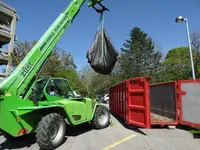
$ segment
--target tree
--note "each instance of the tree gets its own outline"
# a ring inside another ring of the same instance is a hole
[[[162,81],[170,81],[186,79],[191,79],[192,77],[191,67],[189,51],[188,47],[176,47],[178,48],[174,48],[168,51],[167,55],[162,65],[162,69],[160,71],[162,75]],[[196,58],[195,51],[193,51],[193,55],[195,59]]]
[[[48,59],[40,75],[40,77],[49,76],[54,77],[56,76],[58,71],[63,67],[68,69],[72,69],[74,70],[76,69],[76,65],[74,64],[74,60],[71,54],[70,53],[66,53],[65,51],[60,49],[57,47],[55,47],[51,55]],[[13,61],[13,66],[15,69],[18,65],[24,58],[27,54],[37,42],[38,41],[28,42],[30,41],[26,41],[22,42],[16,42],[16,44],[15,51],[12,53],[11,54]]]
[[[74,60],[71,54],[70,53],[66,53],[65,51],[60,49],[56,47],[51,55],[48,59],[41,73],[40,77],[49,76],[54,77],[58,77],[58,74],[57,73],[61,71],[59,70],[64,70],[61,68],[74,70],[76,69],[76,65],[74,64]]]
[[[89,96],[94,98],[97,94],[105,94],[109,93],[109,87],[116,83],[120,82],[120,78],[118,69],[119,65],[117,62],[111,74],[107,75],[101,75],[95,72],[92,68],[88,66],[84,67],[80,70],[79,75],[83,84],[84,83],[85,87],[86,86],[87,91],[89,95]]]
[[[122,54],[121,52],[121,57],[119,58],[119,62],[121,67],[122,77],[124,79],[140,76],[144,76],[145,73],[148,77],[148,75],[152,75],[156,72],[157,72],[160,61],[162,57],[161,53],[155,50],[154,44],[151,38],[152,37],[148,37],[147,33],[143,32],[140,28],[136,27],[131,30],[130,35],[130,39],[125,41],[124,45],[123,43],[124,48],[121,48]]]
[[[41,72],[40,77],[57,77],[58,72],[61,70],[62,66],[61,67],[62,62],[59,60],[60,56],[58,52],[58,48],[55,48],[51,55],[48,59]]]
[[[191,37],[191,39],[192,47],[195,52],[196,58],[194,60],[195,63],[194,64],[195,74],[198,79],[200,76],[200,58],[199,60],[200,56],[200,32],[192,32]]]
[[[75,65],[73,55],[72,57],[71,53],[67,53],[63,50],[61,51],[60,52],[59,57],[60,55],[60,60],[62,64],[63,67],[69,68],[73,70],[77,69],[77,66]]]
[[[79,78],[78,73],[77,74],[76,70],[71,69],[67,68],[69,69],[62,67],[64,68],[59,69],[57,73],[56,72],[56,77],[64,78],[67,79],[72,87],[72,89],[78,93],[85,93],[83,94],[87,93],[87,90],[85,85],[81,81]]]
[[[15,69],[18,65],[24,58],[31,49],[37,42],[37,41],[30,42],[26,41],[22,42],[17,42],[15,43],[16,45],[14,49],[14,52],[11,53],[12,61],[12,65]]]
[[[94,77],[95,79],[96,73],[88,66],[83,67],[81,70],[80,70],[78,74],[79,74],[79,77],[81,81],[85,86],[88,94],[91,93],[95,94],[93,92],[93,88],[91,86],[93,79]]]

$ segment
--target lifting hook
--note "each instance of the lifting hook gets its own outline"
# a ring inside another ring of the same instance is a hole
[[[93,4],[92,8],[93,8],[97,11],[95,12],[102,13],[105,11],[109,11],[109,9],[107,8],[102,4],[101,3],[102,2],[100,2],[96,4],[100,4],[98,5],[102,7],[100,9],[96,8]]]

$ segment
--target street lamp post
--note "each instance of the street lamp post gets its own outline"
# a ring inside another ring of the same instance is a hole
[[[186,25],[188,40],[189,48],[190,56],[192,71],[192,75],[194,80],[196,78],[195,75],[194,67],[193,60],[192,50],[190,36],[188,24],[188,19],[183,17],[184,16],[178,16],[175,21],[177,22],[175,23],[180,23],[184,21],[185,21]]]

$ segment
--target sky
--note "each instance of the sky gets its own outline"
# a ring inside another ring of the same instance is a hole
[[[139,27],[151,37],[155,42],[159,50],[165,55],[170,49],[181,46],[188,46],[186,27],[184,22],[179,24],[175,23],[175,18],[180,15],[184,16],[188,19],[190,32],[196,31],[200,31],[200,0],[125,0],[104,0],[103,3],[110,11],[105,13],[105,22],[104,26],[113,44],[119,52],[123,45],[126,39],[129,39],[130,30],[135,27]],[[39,40],[40,38],[63,10],[67,8],[71,0],[2,0],[16,9],[20,18],[17,23],[16,34],[19,42],[28,41]],[[57,44],[58,47],[72,54],[76,65],[80,69],[88,64],[87,61],[86,54],[93,42],[95,34],[97,30],[99,18],[99,14],[92,9],[87,7],[87,0],[73,22]]]

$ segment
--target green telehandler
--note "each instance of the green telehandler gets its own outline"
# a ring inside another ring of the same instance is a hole
[[[0,83],[0,130],[7,140],[14,137],[19,137],[30,133],[34,133],[39,147],[46,149],[54,149],[60,146],[64,139],[67,126],[74,126],[89,122],[96,128],[99,129],[106,128],[110,122],[110,113],[107,107],[101,105],[94,100],[89,98],[76,98],[70,85],[66,79],[46,77],[47,78],[38,78],[40,73],[48,58],[51,54],[56,44],[63,34],[68,28],[86,0],[72,0],[66,10],[63,11],[44,34],[23,60],[10,75],[10,76]],[[109,10],[101,4],[102,0],[88,0],[88,7],[92,7],[99,13],[105,12]],[[96,5],[102,6],[96,9]]]

